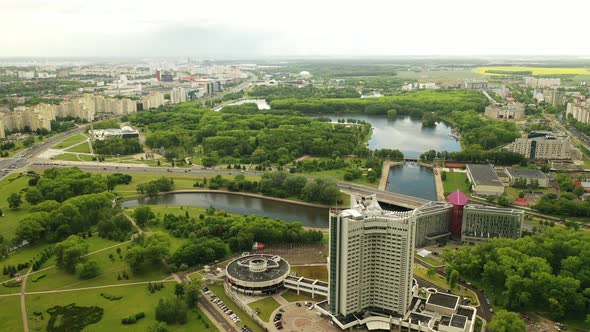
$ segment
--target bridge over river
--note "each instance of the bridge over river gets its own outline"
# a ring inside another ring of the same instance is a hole
[[[376,194],[378,201],[388,204],[402,207],[410,209],[415,209],[429,202],[428,200],[421,198],[406,195],[377,189],[359,185],[341,182],[337,183],[341,190],[341,191],[349,194],[361,196],[368,196],[366,195]]]

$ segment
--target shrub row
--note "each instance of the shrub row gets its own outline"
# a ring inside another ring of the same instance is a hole
[[[145,316],[144,312],[140,312],[138,313],[122,319],[122,324],[125,325],[135,324],[138,320],[145,317]]]
[[[100,294],[102,297],[111,301],[114,301],[119,300],[123,298],[122,296],[117,296],[111,295],[107,293],[100,293]]]

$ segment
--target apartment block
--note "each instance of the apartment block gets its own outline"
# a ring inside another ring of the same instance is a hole
[[[590,99],[582,96],[577,98],[573,101],[567,104],[566,112],[566,116],[571,116],[576,120],[586,124],[590,123]]]

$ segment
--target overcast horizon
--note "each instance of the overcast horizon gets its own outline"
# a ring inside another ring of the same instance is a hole
[[[586,39],[586,15],[590,10],[590,1],[565,0],[558,6],[548,1],[517,1],[502,0],[486,4],[485,9],[471,1],[463,0],[442,1],[426,0],[419,3],[393,3],[386,1],[345,2],[300,0],[296,2],[256,1],[249,2],[222,0],[214,3],[177,0],[165,2],[150,0],[110,0],[94,1],[72,0],[2,0],[0,6],[0,28],[3,34],[0,57],[69,58],[125,58],[184,57],[229,59],[268,58],[455,57],[544,56],[590,57],[590,44]]]

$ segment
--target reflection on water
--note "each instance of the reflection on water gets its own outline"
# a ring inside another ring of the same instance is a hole
[[[422,198],[429,200],[437,200],[436,190],[433,173],[431,169],[424,167],[412,162],[408,162],[402,165],[396,166],[390,168],[389,176],[386,191],[394,192]]]
[[[255,103],[258,107],[259,110],[266,110],[270,109],[270,105],[263,99],[249,99],[247,100],[243,100],[234,102],[221,106],[214,108],[214,111],[218,111],[220,110],[225,106],[229,106],[240,105],[248,103]]]
[[[254,214],[291,222],[298,221],[309,227],[317,227],[328,228],[328,209],[301,205],[253,197],[239,195],[220,193],[176,193],[163,195],[153,198],[144,198],[123,202],[122,206],[125,207],[141,205],[160,205],[183,206],[196,206],[206,208],[211,206],[231,213],[244,214]]]
[[[459,142],[450,136],[451,132],[451,127],[440,121],[435,127],[429,128],[423,128],[421,120],[413,119],[409,117],[399,117],[395,119],[391,119],[385,116],[355,115],[322,115],[322,117],[329,117],[334,123],[339,119],[348,118],[367,121],[373,126],[373,133],[369,143],[369,149],[398,149],[408,157],[417,157],[424,152],[433,149],[439,151],[448,151],[452,152],[461,150]]]

